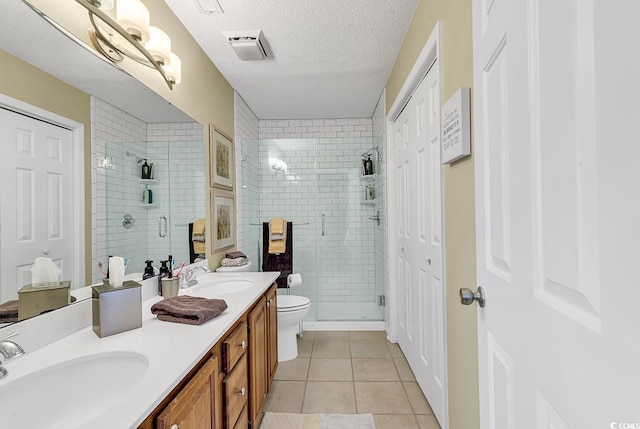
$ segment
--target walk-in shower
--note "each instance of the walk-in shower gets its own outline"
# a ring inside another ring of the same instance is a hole
[[[377,230],[383,227],[375,220],[376,212],[382,212],[382,188],[381,171],[381,157],[371,137],[350,138],[286,139],[261,140],[247,159],[257,158],[257,166],[242,166],[242,224],[244,250],[255,260],[261,260],[262,236],[260,224],[274,217],[282,217],[294,223],[293,235],[294,271],[302,274],[304,284],[290,293],[309,297],[313,303],[305,322],[320,323],[334,322],[338,323],[382,321],[384,317],[383,279],[381,267],[377,267],[376,251],[383,249],[382,243],[376,243],[382,236]],[[363,153],[372,155],[374,174],[365,176],[363,169]]]

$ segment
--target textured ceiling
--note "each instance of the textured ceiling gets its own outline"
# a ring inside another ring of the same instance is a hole
[[[390,73],[419,1],[413,0],[218,0],[225,13],[209,14],[201,11],[196,0],[165,0],[230,83],[241,95],[260,119],[292,119],[370,117]],[[261,29],[267,42],[268,59],[261,61],[240,61],[221,32]]]

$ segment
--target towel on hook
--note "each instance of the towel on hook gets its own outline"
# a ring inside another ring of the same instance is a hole
[[[194,253],[198,254],[202,254],[206,253],[206,243],[203,241],[193,241],[193,243]]]
[[[272,218],[269,224],[269,244],[268,253],[273,254],[281,254],[286,252],[286,244],[287,222],[282,218]]]

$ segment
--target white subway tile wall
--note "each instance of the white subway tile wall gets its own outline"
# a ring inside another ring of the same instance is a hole
[[[362,137],[371,137],[373,134],[372,118],[350,118],[348,119],[319,119],[297,120],[261,120],[259,126],[259,139],[288,139],[311,138],[339,138]]]
[[[159,259],[166,259],[171,252],[179,262],[184,259],[188,260],[188,223],[199,217],[205,217],[204,146],[204,129],[196,122],[186,123],[148,124],[92,96],[92,167],[92,187],[93,203],[92,207],[93,233],[92,247],[94,258],[93,282],[99,282],[103,275],[95,268],[98,261],[106,263],[109,254],[122,256],[129,259],[128,272],[142,272],[145,259],[152,259],[157,267]],[[147,163],[154,163],[154,177],[159,183],[146,185],[152,190],[154,207],[141,206],[145,184],[140,183],[141,163],[137,163],[137,158],[147,159]],[[127,213],[132,215],[136,222],[131,229],[124,229],[121,218]],[[166,237],[159,237],[159,220],[162,216],[166,218]],[[104,168],[102,162],[106,156],[114,168]]]
[[[259,146],[259,120],[237,91],[235,97],[235,143],[236,185],[237,229],[237,248],[245,253],[252,262],[251,271],[261,271],[259,255],[259,244],[260,230],[258,226],[252,224],[260,223],[260,193]]]

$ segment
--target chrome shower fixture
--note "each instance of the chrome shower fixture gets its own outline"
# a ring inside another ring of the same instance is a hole
[[[127,150],[126,153],[125,151],[126,156],[135,156],[136,158],[136,163],[139,164],[146,160],[143,158],[141,158],[135,154]]]

